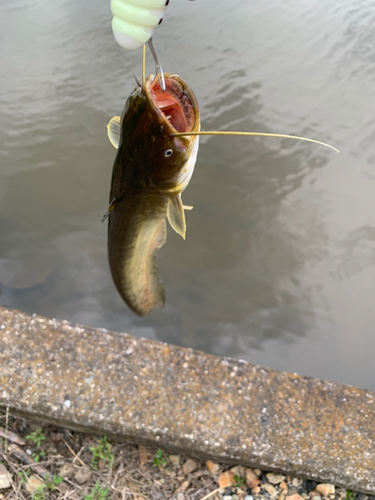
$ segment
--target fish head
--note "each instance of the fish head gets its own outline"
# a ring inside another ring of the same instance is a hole
[[[118,160],[124,159],[124,170],[134,172],[134,182],[146,184],[153,189],[170,196],[175,196],[179,194],[185,189],[189,182],[193,172],[198,149],[199,136],[191,136],[175,137],[171,134],[179,132],[198,132],[200,128],[200,118],[197,100],[191,88],[183,79],[176,75],[164,74],[165,78],[166,90],[162,91],[158,80],[152,74],[142,86],[138,86],[127,99],[121,118],[113,118],[109,124],[115,128],[119,127],[118,141],[110,139],[113,145],[118,146]],[[131,163],[135,168],[130,168]]]
[[[200,128],[200,119],[198,102],[190,86],[181,78],[177,75],[165,74],[165,92],[161,90],[159,81],[151,75],[145,83],[143,90],[146,100],[147,112],[153,125],[150,136],[150,149],[153,166],[151,170],[152,180],[160,191],[173,196],[181,193],[187,187],[193,172],[198,150],[199,136],[193,136],[173,137],[172,134],[179,132],[198,132]]]

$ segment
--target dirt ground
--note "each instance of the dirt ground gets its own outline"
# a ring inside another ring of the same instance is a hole
[[[220,464],[194,457],[172,454],[160,449],[147,448],[131,443],[73,431],[40,422],[33,422],[0,410],[0,500],[20,499],[29,500],[79,499],[90,500],[128,499],[137,500],[171,499],[176,500],[202,500],[210,498],[214,500],[351,500],[375,500],[375,498],[327,485],[274,473],[225,464]]]

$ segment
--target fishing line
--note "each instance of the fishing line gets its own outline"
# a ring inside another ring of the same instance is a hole
[[[142,81],[143,87],[145,84],[145,66],[146,50],[146,46],[144,43],[143,48],[143,52],[142,69]]]
[[[280,134],[267,133],[247,132],[221,131],[202,131],[200,132],[190,132],[172,133],[171,136],[176,137],[190,136],[209,135],[235,135],[254,136],[271,137],[275,137],[293,139],[310,142],[324,146],[329,148],[333,150],[337,153],[339,153],[339,150],[333,146],[323,142],[317,140],[311,139],[304,137],[290,135]]]

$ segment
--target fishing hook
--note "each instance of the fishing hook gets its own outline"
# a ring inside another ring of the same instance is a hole
[[[141,84],[139,79],[135,72],[134,68],[133,70],[133,74],[136,82],[138,86],[138,87],[142,88],[142,84]]]
[[[160,85],[162,91],[165,92],[166,89],[164,76],[162,68],[160,63],[159,58],[152,41],[152,36],[148,41],[148,45],[155,63],[155,72],[156,74],[153,81],[155,81],[156,77],[158,77]]]

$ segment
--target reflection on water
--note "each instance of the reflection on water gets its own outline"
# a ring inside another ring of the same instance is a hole
[[[98,0],[75,2],[71,0],[18,0],[0,4],[0,64],[6,77],[0,81],[0,233],[0,305],[196,348],[220,355],[235,356],[272,367],[375,389],[373,352],[375,347],[373,298],[375,294],[375,119],[373,115],[375,62],[373,49],[375,14],[371,0],[332,2],[328,5],[316,0],[256,2],[215,0],[171,2],[165,22],[154,37],[166,71],[180,74],[194,89],[200,102],[203,130],[226,129],[299,134],[329,142],[341,149],[340,156],[312,144],[262,138],[202,138],[196,170],[183,201],[195,207],[187,216],[187,238],[185,242],[170,230],[159,259],[167,294],[166,307],[142,319],[134,316],[124,305],[111,280],[106,257],[106,227],[99,224],[107,205],[111,171],[115,153],[106,136],[106,124],[113,115],[118,114],[134,85],[131,70],[140,71],[141,51],[124,52],[116,45],[111,32],[109,2]]]

